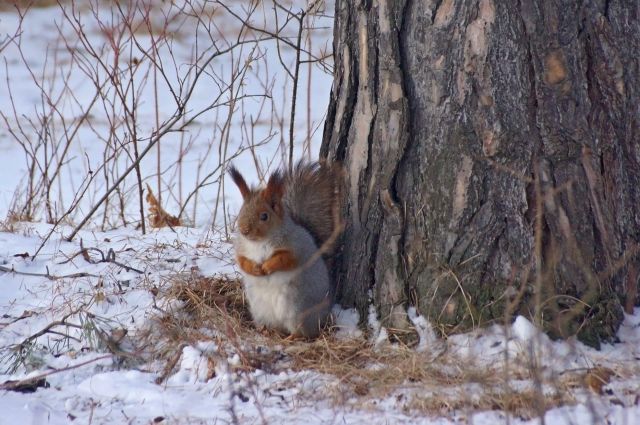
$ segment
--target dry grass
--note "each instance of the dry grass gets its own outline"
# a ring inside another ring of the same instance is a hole
[[[267,345],[268,340],[253,328],[248,311],[245,305],[242,289],[239,281],[224,276],[209,278],[189,274],[176,276],[169,284],[168,291],[160,296],[170,305],[174,303],[178,306],[165,310],[159,315],[152,328],[142,333],[141,338],[152,356],[166,363],[165,370],[159,380],[163,381],[171,374],[178,361],[183,347],[203,341],[216,341],[222,356],[229,356],[233,353],[240,355],[240,364],[234,366],[235,369],[252,371],[258,368],[270,370],[269,364],[273,361],[272,354],[249,348],[246,343]],[[218,359],[212,358],[213,363]]]
[[[205,341],[214,341],[219,349],[218,357],[209,359],[211,365],[236,353],[241,361],[232,367],[239,373],[252,372],[259,369],[275,373],[286,370],[301,371],[314,371],[334,378],[338,384],[322,394],[314,394],[309,397],[327,398],[337,404],[354,403],[376,409],[378,400],[391,396],[410,414],[441,415],[455,411],[480,410],[502,410],[518,417],[531,418],[553,407],[575,403],[574,392],[577,388],[592,388],[589,382],[590,371],[585,370],[566,373],[550,382],[542,382],[548,389],[539,392],[531,385],[512,386],[504,379],[526,381],[532,376],[526,368],[513,365],[508,374],[493,368],[460,359],[446,352],[436,355],[399,344],[373,347],[366,338],[339,340],[330,329],[315,341],[291,340],[274,332],[255,329],[252,323],[239,281],[226,277],[206,278],[195,275],[181,275],[172,279],[163,299],[174,301],[180,307],[162,315],[151,333],[154,350],[153,355],[166,364],[160,382],[173,373],[183,347]]]
[[[463,393],[456,394],[458,396],[448,397],[436,396],[426,397],[418,395],[412,398],[407,405],[407,411],[418,411],[430,414],[446,415],[457,411],[480,410],[500,410],[509,413],[513,416],[525,419],[530,419],[536,416],[538,405],[542,402],[542,412],[561,405],[572,404],[576,402],[568,393],[556,392],[547,396],[541,400],[538,393],[532,390],[508,392],[487,390],[478,397]]]

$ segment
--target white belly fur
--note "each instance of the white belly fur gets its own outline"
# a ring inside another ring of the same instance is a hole
[[[254,321],[258,324],[278,328],[287,327],[295,322],[295,314],[291,308],[291,288],[289,284],[292,278],[297,275],[298,271],[277,272],[267,276],[256,276],[244,274],[244,285],[250,308]],[[272,256],[274,250],[271,245],[263,241],[251,241],[244,239],[242,243],[242,255],[257,263],[262,263]]]
[[[241,254],[247,258],[259,264],[263,263],[266,260],[272,256],[274,249],[270,244],[265,241],[252,241],[245,239],[242,242],[242,250]]]
[[[291,300],[292,296],[290,292],[293,288],[289,285],[290,279],[295,274],[291,272],[278,272],[268,276],[260,277],[245,275],[244,280],[244,285],[250,308],[254,321],[258,324],[278,328],[288,328],[291,324],[295,322],[295,314],[292,310]]]

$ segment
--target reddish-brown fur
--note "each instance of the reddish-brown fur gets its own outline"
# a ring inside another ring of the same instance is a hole
[[[271,274],[278,271],[287,271],[292,270],[298,266],[298,262],[297,259],[292,251],[287,249],[276,249],[273,255],[262,264],[262,271],[267,275]]]
[[[246,273],[255,276],[262,276],[269,275],[278,271],[287,271],[295,269],[298,265],[297,259],[291,250],[284,249],[277,249],[272,256],[261,264],[259,264],[241,255],[236,257],[239,267]]]
[[[255,276],[262,276],[266,274],[262,270],[262,266],[247,258],[241,255],[237,255],[236,259],[239,266],[245,273]]]
[[[236,168],[232,166],[229,168],[229,172],[234,182],[239,189],[244,200],[248,199],[247,198],[252,192],[243,177]]]
[[[265,188],[260,192],[260,196],[282,219],[284,212],[282,204],[282,199],[284,195],[285,187],[284,177],[280,171],[276,171],[271,175]]]
[[[242,176],[235,167],[230,167],[229,173],[235,183],[238,187],[243,197],[244,202],[237,223],[239,231],[249,240],[261,240],[265,238],[271,229],[281,226],[284,215],[284,207],[282,201],[285,189],[285,184],[283,175],[279,172],[273,173],[269,179],[266,187],[261,190],[250,188]],[[267,213],[267,219],[263,221],[259,219],[262,213]]]

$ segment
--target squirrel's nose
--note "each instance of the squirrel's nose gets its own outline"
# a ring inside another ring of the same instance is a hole
[[[249,227],[240,227],[240,230],[241,234],[245,236],[249,234]]]

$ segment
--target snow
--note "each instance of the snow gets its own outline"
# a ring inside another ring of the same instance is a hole
[[[123,222],[117,208],[101,209],[71,242],[65,239],[110,184],[99,173],[113,118],[123,113],[112,91],[104,97],[115,102],[114,111],[92,107],[89,120],[81,125],[67,157],[50,153],[51,167],[61,163],[60,179],[51,188],[52,209],[59,218],[84,187],[89,188],[72,214],[57,225],[47,223],[42,198],[31,222],[3,220],[17,203],[24,202],[28,187],[29,154],[12,135],[21,125],[28,140],[38,140],[38,121],[50,111],[38,84],[59,101],[59,110],[51,115],[53,138],[64,140],[62,117],[69,123],[85,113],[92,98],[91,63],[75,62],[67,49],[60,47],[63,36],[74,42],[72,51],[84,52],[58,7],[32,9],[27,13],[19,40],[24,57],[15,43],[3,44],[19,27],[16,10],[0,5],[0,109],[7,118],[0,127],[0,264],[0,318],[0,383],[44,376],[49,385],[28,393],[0,389],[0,424],[296,423],[403,424],[538,424],[541,420],[489,408],[476,408],[486,393],[502,391],[496,380],[451,382],[406,380],[370,397],[360,397],[347,387],[351,377],[292,367],[289,351],[310,346],[303,342],[261,347],[257,341],[231,341],[221,329],[202,329],[201,338],[183,342],[175,366],[163,380],[163,361],[135,351],[144,332],[153,329],[161,312],[179,314],[183,301],[163,297],[177,275],[237,276],[227,232],[241,201],[230,181],[226,192],[219,165],[231,157],[252,183],[285,155],[278,140],[287,142],[290,90],[273,41],[265,41],[213,61],[211,72],[196,89],[188,110],[194,115],[208,107],[223,78],[244,68],[247,79],[236,87],[245,97],[231,116],[225,106],[198,116],[185,132],[169,133],[162,141],[163,207],[174,213],[197,184],[204,184],[198,199],[186,202],[187,227],[152,229],[144,236],[139,230],[135,178],[125,180]],[[534,390],[531,362],[545,381],[601,366],[615,372],[600,394],[578,384],[570,388],[573,402],[545,410],[545,424],[634,424],[640,417],[640,308],[626,318],[618,333],[619,342],[594,350],[574,340],[552,341],[523,316],[508,326],[495,325],[443,340],[413,306],[406,311],[419,336],[411,358],[451,375],[481,371],[499,377],[507,361],[514,375],[507,385],[514,391]],[[201,50],[207,35],[204,25],[180,16],[177,9],[162,2],[175,19],[166,27],[177,36],[158,52],[166,64],[167,80],[159,80],[159,122],[169,119],[177,107],[167,87],[177,87],[177,78],[191,76],[196,42]],[[373,307],[365,319],[367,330],[360,329],[357,310],[335,305],[333,330],[323,337],[338,347],[361,343],[382,354],[408,349],[389,341],[389,335]],[[307,118],[300,106],[296,128],[296,157],[303,157],[304,140],[311,129],[311,151],[317,152],[332,77],[315,69],[309,94],[312,114]],[[141,73],[132,78],[139,90],[138,131],[149,136],[156,126],[153,82]],[[111,24],[101,27],[86,14],[83,22],[90,41],[102,46]],[[232,39],[238,22],[222,14],[216,40],[222,45]],[[249,349],[275,355],[273,362],[247,369],[243,357]],[[331,19],[318,17],[316,24],[327,28],[314,34],[313,43],[318,48],[331,41]],[[157,163],[149,157],[140,163],[144,181],[154,186]],[[110,181],[132,162],[123,152],[108,172]],[[307,103],[307,68],[303,67],[299,105]],[[377,374],[397,366],[378,361],[364,367]],[[443,400],[441,407],[422,410],[414,406],[417,401]],[[101,7],[103,21],[117,23],[117,16]],[[228,154],[211,141],[230,138]],[[273,25],[266,14],[255,16],[255,24]],[[291,64],[292,50],[282,46],[282,60]],[[557,388],[545,383],[540,390],[548,396]],[[43,161],[46,155],[42,146],[33,155]],[[126,129],[118,124],[113,131],[123,138]],[[141,32],[139,41],[147,47],[151,40]],[[115,58],[105,47],[107,63]],[[17,347],[23,347],[23,357],[15,356]],[[250,98],[268,91],[269,97]],[[115,352],[112,344],[131,357]],[[169,58],[169,46],[177,62]]]
[[[426,351],[438,346],[439,342],[436,334],[429,322],[424,317],[419,315],[414,307],[407,308],[407,313],[409,318],[413,324],[419,337],[419,342],[416,348],[417,351]]]
[[[377,312],[374,306],[371,302],[372,297],[370,293],[369,296],[370,302],[367,320],[368,327],[370,331],[370,343],[376,347],[380,347],[387,344],[388,338],[388,333],[386,328],[382,326],[377,316]]]
[[[14,372],[0,376],[0,382],[52,372],[46,378],[50,386],[29,394],[7,391],[0,394],[0,405],[5,423],[53,424],[74,422],[81,423],[146,423],[162,417],[167,423],[232,422],[237,418],[240,422],[309,422],[456,424],[471,420],[476,424],[505,423],[505,414],[499,411],[455,411],[443,416],[423,416],[408,409],[406,401],[412,392],[418,391],[425,396],[438,397],[448,393],[471,400],[482,395],[483,385],[469,383],[460,388],[417,387],[411,383],[363,406],[351,398],[336,403],[334,394],[341,392],[340,378],[313,371],[274,370],[243,373],[236,367],[241,363],[237,352],[224,356],[217,340],[203,340],[184,347],[175,371],[162,383],[156,384],[160,372],[153,364],[123,365],[98,345],[88,348],[86,339],[81,343],[72,341],[69,350],[34,353],[41,358],[27,369],[20,367]],[[75,306],[87,303],[88,311],[126,328],[131,337],[153,317],[155,301],[144,281],[160,282],[163,278],[191,268],[207,255],[199,245],[203,232],[188,228],[161,229],[144,236],[134,229],[105,232],[92,231],[81,234],[84,246],[111,247],[123,264],[136,264],[144,274],[125,272],[129,286],[118,288],[121,267],[114,264],[89,264],[79,258],[60,264],[79,249],[79,242],[64,242],[60,239],[67,229],[63,226],[48,240],[36,265],[29,265],[29,259],[13,257],[13,253],[29,252],[39,245],[49,225],[24,223],[16,233],[1,233],[4,242],[0,251],[0,261],[16,270],[64,275],[81,270],[101,277],[60,279],[53,281],[47,278],[6,273],[0,274],[0,284],[4,289],[0,306],[4,315],[0,346],[8,347],[40,330]],[[523,317],[518,317],[508,329],[497,326],[449,337],[445,354],[457,368],[473,364],[497,370],[507,351],[514,368],[526,362],[533,342],[543,353],[540,366],[545,373],[556,373],[599,365],[613,369],[621,375],[605,387],[609,390],[599,397],[586,390],[576,392],[577,405],[549,409],[545,415],[546,423],[557,424],[584,423],[631,424],[640,413],[637,400],[640,327],[640,308],[633,315],[627,316],[619,334],[621,342],[596,351],[575,341],[551,341]],[[355,310],[336,307],[336,339],[363,338]],[[421,338],[415,349],[429,352],[437,342],[427,320],[412,309],[409,314]],[[369,320],[372,345],[381,347],[384,330],[372,311]],[[54,347],[51,335],[37,338],[44,347]],[[535,424],[536,420],[522,420],[511,416],[511,424]],[[528,388],[533,384],[525,378],[510,385]],[[230,265],[221,261],[219,270],[234,274]],[[103,301],[91,301],[101,289],[107,295]],[[15,321],[26,311],[33,311],[33,315]],[[70,334],[82,339],[82,333],[70,329]],[[100,289],[96,284],[101,278],[104,282]],[[84,363],[75,369],[64,370]]]
[[[334,317],[335,336],[340,339],[356,339],[362,337],[363,333],[358,327],[359,316],[355,308],[351,308],[345,309],[338,305],[335,305],[332,312]]]

